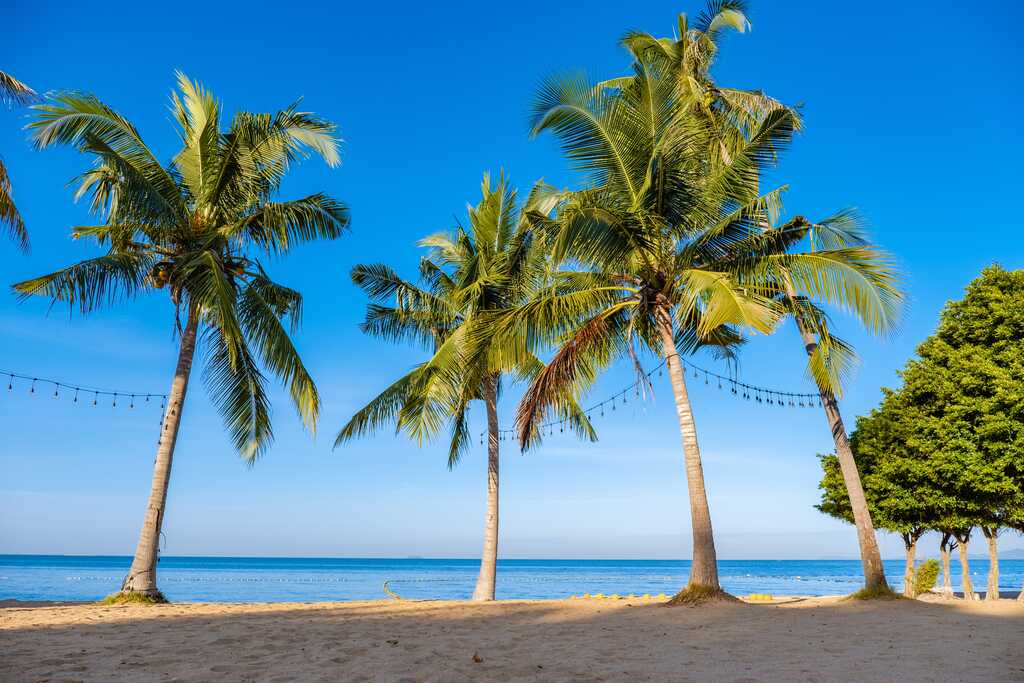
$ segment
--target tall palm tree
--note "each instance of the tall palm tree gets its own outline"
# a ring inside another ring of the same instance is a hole
[[[673,601],[683,603],[721,597],[711,520],[696,429],[680,356],[706,344],[730,346],[740,340],[732,325],[769,333],[779,314],[771,300],[719,263],[729,254],[729,245],[749,233],[776,206],[777,193],[759,196],[757,188],[761,170],[789,140],[798,122],[790,110],[778,106],[730,150],[728,162],[715,152],[719,138],[707,119],[692,114],[688,94],[676,87],[677,78],[662,59],[647,58],[645,53],[633,62],[634,76],[612,88],[597,87],[579,78],[553,78],[543,86],[535,110],[533,133],[551,130],[561,139],[564,151],[577,167],[591,174],[592,187],[572,194],[559,211],[554,232],[553,260],[578,263],[592,287],[549,302],[545,313],[571,321],[561,333],[561,349],[531,384],[519,411],[518,427],[524,448],[537,442],[537,425],[549,408],[558,405],[558,396],[583,391],[603,367],[632,350],[636,342],[665,359],[671,379],[684,450],[693,534],[693,558],[688,586]],[[505,321],[507,329],[528,328],[542,323],[539,305]],[[742,263],[743,269],[754,271],[754,265]]]
[[[10,236],[24,253],[29,249],[29,237],[22,218],[12,198],[10,178],[5,164],[0,158],[0,225],[5,226]],[[0,71],[0,99],[7,107],[24,106],[33,102],[37,99],[38,95],[33,89],[5,72]]]
[[[483,556],[473,600],[494,600],[499,520],[499,422],[496,404],[503,385],[510,379],[533,376],[543,365],[518,339],[505,338],[499,345],[490,334],[488,324],[496,314],[538,297],[550,287],[545,244],[533,224],[548,215],[559,197],[548,187],[537,183],[521,210],[517,206],[517,195],[502,175],[493,189],[488,174],[483,178],[481,202],[469,209],[469,225],[456,227],[453,234],[438,233],[419,242],[431,251],[420,261],[421,286],[402,279],[394,270],[383,264],[355,266],[351,279],[372,298],[362,328],[366,333],[391,341],[412,341],[431,350],[431,357],[397,380],[352,417],[337,435],[336,446],[390,424],[423,443],[448,425],[450,432],[448,467],[454,467],[471,445],[467,412],[471,401],[480,400],[485,404],[488,440],[487,497]],[[595,438],[590,423],[570,398],[559,412],[580,435]]]
[[[334,167],[339,161],[334,124],[292,106],[273,114],[237,112],[226,131],[221,129],[220,106],[211,93],[179,72],[172,106],[183,147],[165,168],[156,159],[134,126],[94,95],[66,92],[37,107],[38,115],[29,127],[38,149],[65,143],[94,158],[92,166],[82,175],[77,195],[91,195],[91,208],[102,217],[101,225],[73,227],[73,236],[94,239],[107,253],[14,286],[23,296],[40,295],[78,307],[83,314],[155,290],[164,290],[175,307],[180,346],[157,449],[151,492],[133,562],[121,591],[161,600],[156,581],[158,546],[176,440],[198,340],[206,349],[205,383],[240,455],[251,463],[266,451],[273,437],[264,369],[283,381],[305,426],[314,431],[319,412],[317,389],[289,336],[301,324],[301,294],[271,280],[258,258],[260,254],[284,255],[294,244],[342,236],[350,220],[345,205],[320,193],[285,202],[273,199],[286,173],[296,161],[314,151]]]
[[[796,326],[808,357],[808,371],[818,387],[821,401],[832,436],[849,497],[856,527],[867,591],[872,592],[888,588],[872,521],[837,400],[857,356],[851,346],[831,333],[829,317],[818,303],[832,304],[854,315],[869,332],[880,335],[890,333],[896,325],[903,299],[898,276],[888,255],[870,243],[855,211],[845,210],[814,224],[800,215],[780,226],[766,229],[763,236],[751,240],[750,248],[758,250],[760,258],[771,264],[775,282],[775,297]],[[787,255],[800,245],[808,245],[810,253],[799,260],[790,261]],[[827,266],[829,276],[824,278],[818,269],[806,267],[816,261]]]

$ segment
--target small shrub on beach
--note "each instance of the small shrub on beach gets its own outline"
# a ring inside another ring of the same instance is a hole
[[[158,592],[154,595],[149,595],[137,592],[117,592],[109,595],[98,603],[104,605],[141,604],[155,605],[156,604],[167,604],[169,602],[162,593]]]
[[[919,595],[930,592],[934,587],[936,583],[940,568],[938,561],[934,559],[928,559],[921,564],[917,569],[914,578],[914,594]]]

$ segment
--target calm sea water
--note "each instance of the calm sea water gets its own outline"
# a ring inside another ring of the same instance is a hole
[[[172,601],[266,602],[273,601],[328,601],[384,598],[383,583],[389,580],[391,589],[403,597],[462,599],[471,596],[479,564],[473,560],[164,557],[159,566],[160,587]],[[598,560],[500,560],[497,593],[499,598],[561,598],[584,593],[671,593],[684,586],[689,568],[688,561]],[[95,600],[116,590],[130,564],[130,557],[0,555],[0,599],[45,600]],[[861,585],[860,562],[855,560],[816,560],[740,561],[720,561],[721,585],[738,596],[755,592],[782,595],[832,595],[852,592]],[[1024,560],[1003,560],[1000,564],[1000,587],[1017,592],[1024,581]],[[976,590],[984,591],[988,562],[981,559],[970,561]],[[903,562],[887,561],[885,566],[893,585],[901,583]],[[959,564],[953,562],[954,586],[959,590]]]

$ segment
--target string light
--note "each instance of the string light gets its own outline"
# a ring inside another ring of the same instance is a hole
[[[149,402],[150,398],[161,398],[161,413],[166,406],[167,394],[160,394],[101,389],[85,386],[57,380],[35,377],[6,370],[0,370],[0,376],[6,374],[8,378],[8,391],[13,392],[16,382],[21,379],[30,383],[28,394],[36,394],[36,384],[53,385],[53,398],[59,401],[62,389],[73,396],[72,403],[79,404],[79,393],[83,391],[93,393],[92,405],[97,407],[99,396],[112,397],[112,407],[116,408],[118,404],[117,398],[128,396],[130,399],[128,407],[134,409],[136,397],[145,398],[145,402]]]
[[[677,356],[677,360],[682,366],[683,377],[688,369],[694,379],[699,379],[703,376],[705,386],[711,386],[711,379],[715,379],[719,390],[727,389],[732,396],[764,405],[776,405],[780,407],[823,407],[820,395],[816,393],[803,393],[785,392],[770,388],[740,382],[734,377],[720,374],[697,365]],[[662,377],[666,362],[662,361],[658,366],[643,374],[643,378],[596,404],[582,411],[586,417],[605,417],[605,407],[610,405],[611,411],[617,411],[618,398],[627,405],[629,392],[633,391],[638,400],[641,396],[641,390],[655,376]],[[540,435],[553,435],[555,426],[562,434],[569,418],[544,422],[536,427]],[[516,430],[512,429],[499,430],[499,440],[512,439],[516,436]],[[481,443],[483,443],[486,432],[481,432]]]

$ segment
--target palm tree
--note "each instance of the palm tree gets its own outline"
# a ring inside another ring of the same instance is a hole
[[[291,106],[274,114],[237,113],[225,132],[220,127],[220,106],[211,93],[179,72],[172,107],[182,141],[182,148],[166,168],[158,162],[133,125],[93,95],[69,92],[56,95],[51,102],[35,106],[39,116],[29,125],[37,149],[65,143],[94,158],[93,166],[82,175],[77,194],[91,196],[91,208],[103,218],[101,225],[73,227],[73,236],[94,239],[107,253],[14,286],[23,296],[40,295],[78,307],[83,314],[155,290],[165,290],[175,308],[175,326],[180,335],[179,355],[160,432],[151,491],[135,556],[121,591],[161,600],[156,581],[158,545],[175,445],[198,338],[206,348],[205,383],[241,456],[251,463],[266,451],[273,437],[264,369],[283,381],[305,426],[314,431],[319,412],[318,390],[288,335],[301,324],[301,294],[271,280],[258,258],[260,253],[282,255],[297,243],[342,236],[349,224],[346,206],[321,193],[286,202],[273,200],[290,166],[312,150],[333,167],[339,162],[334,124]]]
[[[6,166],[0,158],[0,225],[6,226],[8,233],[23,252],[27,252],[29,248],[29,237],[22,218],[13,200],[11,193],[11,183]],[[10,75],[0,71],[0,99],[7,107],[24,106],[33,102],[37,99],[37,93],[31,88]]]
[[[537,184],[521,209],[517,209],[517,196],[502,175],[493,189],[488,175],[483,178],[481,203],[469,208],[469,225],[457,226],[453,234],[438,233],[419,242],[431,252],[419,263],[422,287],[400,278],[394,270],[383,264],[355,266],[351,279],[372,298],[362,328],[368,334],[391,341],[412,341],[433,351],[430,358],[397,380],[353,416],[337,435],[335,447],[390,423],[422,444],[448,425],[451,432],[447,466],[454,467],[470,446],[468,411],[470,401],[483,400],[486,409],[488,442],[487,499],[483,556],[473,600],[494,600],[499,518],[499,424],[496,402],[506,379],[530,377],[544,365],[525,349],[524,341],[506,337],[499,345],[490,334],[488,324],[496,314],[535,298],[549,287],[545,245],[533,225],[550,213],[559,196],[542,184]],[[595,438],[590,423],[570,398],[560,412],[583,437]]]
[[[533,121],[534,135],[549,129],[561,139],[564,151],[578,168],[591,174],[592,188],[572,193],[560,209],[553,229],[553,259],[577,264],[591,287],[524,308],[501,323],[508,330],[529,330],[542,324],[545,317],[566,320],[560,335],[561,346],[547,367],[534,379],[520,407],[518,422],[521,443],[527,448],[538,441],[537,424],[562,395],[573,395],[587,388],[601,369],[627,353],[635,358],[635,342],[665,359],[672,383],[685,458],[693,535],[693,558],[688,586],[672,600],[679,604],[723,597],[718,578],[715,546],[696,429],[680,355],[710,344],[727,351],[741,339],[733,325],[768,333],[781,311],[754,283],[761,265],[756,261],[731,259],[731,245],[757,232],[757,225],[776,212],[780,190],[759,196],[760,172],[789,140],[799,121],[790,109],[775,105],[721,155],[721,135],[711,119],[693,114],[692,93],[680,88],[671,64],[646,49],[634,53],[633,77],[597,87],[578,77],[551,78],[541,89]]]
[[[831,333],[828,315],[814,300],[835,305],[853,314],[869,332],[880,335],[890,333],[896,325],[903,297],[890,257],[869,242],[856,212],[845,210],[813,224],[801,215],[778,227],[766,229],[763,238],[752,240],[752,247],[760,252],[759,256],[775,266],[775,296],[785,311],[794,321],[808,357],[808,372],[815,381],[831,432],[850,501],[858,538],[867,592],[872,593],[888,589],[872,521],[839,407],[843,384],[856,360],[856,354],[851,346]],[[786,254],[805,242],[811,251],[799,260],[790,262]],[[820,269],[806,267],[816,263],[826,267],[829,277],[823,277]]]

